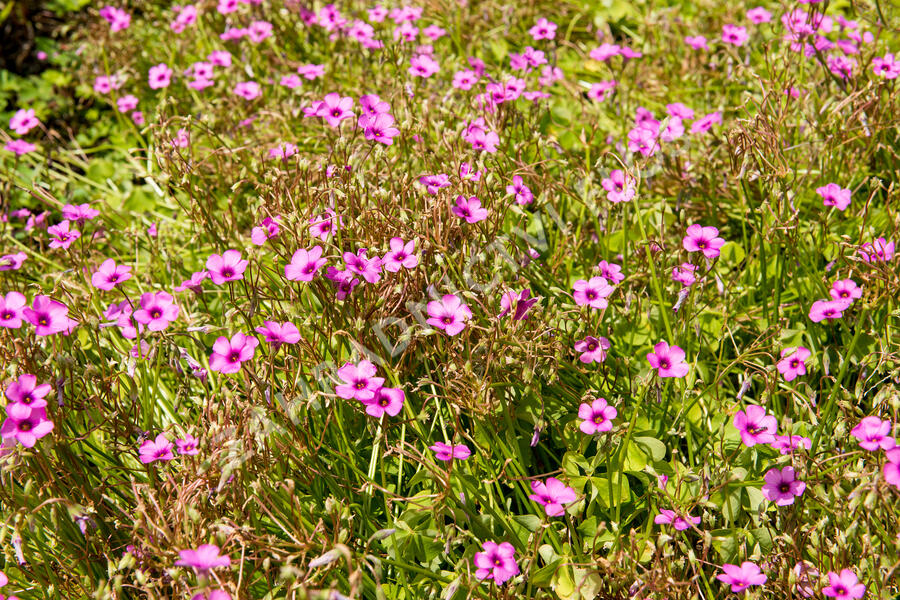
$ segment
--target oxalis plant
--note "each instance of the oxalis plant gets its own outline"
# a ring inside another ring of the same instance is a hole
[[[399,3],[203,0],[187,5],[112,0],[116,4],[73,2],[64,33],[23,47],[30,75],[0,72],[0,380],[5,406],[0,433],[0,595],[28,599],[531,599],[895,598],[900,591],[900,509],[898,259],[900,16],[896,5],[878,1],[777,3],[445,0]]]

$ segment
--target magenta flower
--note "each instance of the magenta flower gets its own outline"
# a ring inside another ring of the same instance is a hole
[[[626,202],[632,200],[636,194],[635,183],[631,177],[626,175],[624,171],[620,169],[616,169],[611,172],[609,178],[603,178],[601,182],[602,187],[607,191],[607,198],[610,202],[617,203]]]
[[[21,156],[33,152],[37,149],[36,145],[21,139],[8,141],[4,147],[4,149],[15,154],[17,156]]]
[[[747,11],[746,16],[752,23],[757,24],[767,23],[771,21],[772,17],[772,13],[760,6],[751,9]]]
[[[344,300],[360,282],[350,270],[338,270],[333,267],[328,267],[326,271],[326,277],[334,283],[337,289],[336,294],[337,300]]]
[[[535,41],[544,39],[551,40],[555,38],[557,27],[555,23],[549,21],[545,18],[541,17],[536,21],[535,25],[529,29],[529,33]]]
[[[75,222],[82,225],[88,220],[92,220],[100,214],[99,210],[92,208],[88,203],[83,203],[79,205],[68,204],[64,205],[61,211],[64,219]]]
[[[720,253],[720,249],[726,241],[718,236],[718,229],[714,227],[704,227],[698,224],[694,224],[687,228],[687,234],[683,240],[683,247],[689,252],[701,251],[705,257],[710,259],[718,257]]]
[[[25,296],[18,292],[13,291],[8,293],[4,296],[0,296],[0,327],[13,329],[17,329],[21,327],[23,323],[24,313],[24,308],[26,305],[26,300]]]
[[[858,286],[852,279],[846,279],[844,280],[838,280],[834,282],[830,291],[830,295],[834,301],[838,301],[851,302],[862,297],[862,288]]]
[[[106,259],[92,276],[91,281],[94,287],[101,290],[108,291],[132,277],[130,266],[121,265],[117,265],[113,259]]]
[[[382,262],[385,270],[391,272],[399,272],[401,268],[412,269],[416,267],[419,263],[419,257],[414,253],[415,249],[415,240],[404,242],[403,238],[395,237],[390,239],[390,250],[383,257]]]
[[[254,245],[261,246],[268,240],[277,236],[280,232],[279,217],[267,217],[261,222],[259,226],[254,227],[251,232],[251,241]],[[283,146],[282,157],[284,159],[286,151]]]
[[[686,44],[696,50],[709,50],[708,41],[706,37],[701,35],[696,36],[687,36],[684,38],[685,44]]]
[[[699,515],[695,517],[688,515],[683,517],[672,510],[666,509],[660,509],[660,513],[654,519],[655,524],[667,525],[669,524],[673,525],[674,529],[678,531],[684,531],[695,525],[699,525],[702,519]]]
[[[148,73],[149,85],[151,89],[159,89],[169,87],[172,75],[172,71],[165,63],[161,63],[150,68]]]
[[[820,300],[816,301],[811,305],[808,317],[814,322],[820,322],[824,320],[835,320],[842,317],[844,311],[849,307],[850,303],[845,299],[839,300]]]
[[[611,295],[615,290],[614,286],[610,286],[606,279],[602,277],[591,277],[590,280],[577,280],[573,285],[574,290],[573,295],[575,301],[577,305],[582,306],[586,305],[594,309],[605,309],[608,305],[607,297]]]
[[[240,82],[235,85],[233,89],[234,94],[248,101],[254,100],[255,99],[262,95],[261,86],[256,81],[247,81],[245,82]]]
[[[654,352],[647,353],[647,359],[652,368],[656,369],[660,378],[680,378],[686,376],[691,366],[684,362],[685,356],[684,352],[677,344],[670,347],[667,342],[661,341],[654,346]]]
[[[439,64],[426,54],[420,54],[413,56],[410,60],[410,66],[408,69],[408,73],[415,77],[428,78],[440,70]]]
[[[792,505],[797,497],[803,494],[806,488],[806,483],[796,480],[794,468],[789,465],[781,469],[775,468],[770,469],[764,476],[765,483],[762,488],[762,492],[765,497],[779,506]]]
[[[54,428],[54,423],[48,419],[45,407],[35,408],[22,403],[15,402],[6,406],[7,417],[0,428],[0,434],[5,444],[6,440],[14,440],[27,448],[31,448],[36,444],[37,440],[49,434]]]
[[[154,440],[145,440],[141,445],[139,449],[139,458],[142,463],[146,464],[161,460],[162,461],[174,460],[173,448],[173,444],[168,441],[164,433],[160,433]]]
[[[450,186],[449,175],[443,174],[429,175],[421,176],[418,181],[425,187],[427,192],[432,195],[436,195],[439,189],[440,189]]]
[[[883,57],[876,57],[872,59],[872,69],[873,73],[886,79],[897,79],[900,75],[900,55],[896,59],[894,53],[888,53]]]
[[[544,506],[546,515],[550,517],[559,516],[563,515],[565,511],[563,505],[576,501],[576,495],[574,489],[566,485],[561,481],[553,477],[551,477],[545,482],[532,481],[531,488],[534,493],[528,496],[530,499]]]
[[[749,38],[749,35],[746,28],[744,27],[733,25],[724,25],[722,29],[722,40],[726,43],[738,46],[743,46]]]
[[[340,397],[346,399],[355,399],[365,404],[374,399],[377,391],[381,388],[385,378],[375,377],[378,368],[370,361],[363,359],[357,365],[347,362],[337,371],[337,375],[344,383],[335,386],[335,393]]]
[[[51,241],[49,245],[52,248],[61,248],[66,249],[77,239],[81,236],[80,232],[70,228],[70,223],[67,219],[58,224],[48,227],[47,232],[51,237]]]
[[[770,444],[775,441],[775,433],[777,429],[777,419],[771,415],[767,415],[765,410],[762,406],[754,405],[748,405],[745,411],[736,412],[733,423],[740,433],[742,441],[746,446],[751,447],[757,444]]]
[[[575,343],[574,348],[577,352],[581,352],[579,359],[582,363],[589,364],[594,362],[599,363],[604,363],[606,356],[606,351],[611,345],[608,339],[602,336],[598,338],[591,336],[587,336],[583,339]]]
[[[823,199],[823,205],[827,207],[830,206],[835,206],[838,210],[843,211],[847,209],[851,201],[852,190],[848,189],[844,189],[835,183],[830,183],[826,185],[818,188],[815,190]]]
[[[532,203],[534,199],[534,195],[528,186],[524,184],[522,177],[518,175],[513,176],[511,184],[506,187],[506,192],[514,196],[518,205],[527,205]]]
[[[70,330],[74,323],[68,316],[68,307],[61,303],[39,294],[34,299],[31,308],[24,308],[22,312],[25,319],[34,326],[36,335],[41,336],[46,336]]]
[[[603,101],[610,96],[612,91],[616,88],[617,84],[616,80],[609,80],[592,84],[587,93],[587,97],[598,102]]]
[[[176,439],[175,444],[179,455],[195,455],[199,454],[199,440],[196,438],[188,434],[183,438]]]
[[[328,241],[329,237],[336,231],[340,229],[343,222],[341,217],[338,217],[332,209],[326,209],[326,213],[309,219],[310,224],[309,231],[310,235],[323,241]]]
[[[453,459],[464,460],[471,456],[471,451],[465,444],[455,445],[449,445],[442,442],[436,442],[435,444],[429,447],[435,454],[437,459],[445,462],[453,460]]]
[[[386,145],[392,145],[394,136],[395,138],[400,134],[400,130],[394,126],[395,120],[393,116],[387,113],[380,113],[376,115],[363,114],[359,117],[357,125],[363,130],[365,139],[369,140],[373,140]]]
[[[174,288],[174,291],[179,292],[185,291],[189,289],[199,294],[202,290],[201,285],[204,280],[209,277],[209,273],[205,270],[192,273],[191,278],[183,281],[180,285]]]
[[[790,435],[784,436],[776,435],[774,441],[769,444],[774,449],[778,450],[783,455],[787,455],[800,448],[811,449],[812,443],[810,438],[797,435]]]
[[[392,388],[380,387],[375,393],[373,399],[362,401],[366,408],[366,413],[376,418],[380,418],[385,412],[390,416],[396,416],[402,408],[405,398],[405,394],[402,389],[396,388]]]
[[[678,267],[673,268],[672,276],[672,280],[681,283],[686,288],[691,286],[696,282],[697,278],[695,274],[698,267],[690,263],[683,263]]]
[[[794,348],[784,348],[781,353],[781,358],[776,366],[778,370],[784,377],[786,381],[793,381],[796,377],[801,376],[806,374],[806,360],[811,354],[810,350],[802,346]]]
[[[892,424],[888,419],[883,421],[877,417],[873,416],[867,416],[861,420],[861,422],[851,430],[851,435],[859,440],[859,446],[864,449],[870,451],[875,451],[881,449],[888,450],[896,447],[896,440],[891,436]]]
[[[336,93],[329,93],[324,98],[317,111],[317,115],[324,118],[332,128],[337,128],[343,120],[353,118],[355,115],[352,109],[354,102],[352,97],[342,97]]]
[[[36,118],[34,109],[18,109],[10,119],[9,124],[10,128],[18,135],[25,135],[32,129],[40,124],[40,121]]]
[[[47,403],[43,398],[51,392],[51,386],[47,384],[36,385],[37,381],[37,376],[30,374],[21,374],[16,381],[7,386],[5,394],[10,403],[16,403],[34,409],[42,408],[46,407]]]
[[[900,489],[900,447],[896,447],[887,451],[887,461],[883,467],[883,474],[886,482],[891,485],[899,489]]]
[[[222,255],[214,254],[208,257],[205,266],[213,283],[217,285],[221,285],[226,282],[235,281],[243,279],[243,274],[250,262],[246,260],[242,260],[240,251],[236,250],[226,250]]]
[[[204,544],[199,546],[196,550],[191,549],[179,551],[180,559],[174,563],[177,566],[182,566],[194,568],[198,571],[205,571],[220,567],[228,567],[231,563],[230,557],[226,555],[222,556],[219,555],[219,547],[212,544]]]
[[[822,589],[822,594],[827,597],[846,600],[862,598],[865,594],[866,588],[864,584],[859,583],[857,575],[849,569],[843,569],[839,574],[832,572],[828,572],[829,586]]]
[[[0,271],[19,270],[22,266],[27,258],[27,254],[20,252],[19,253],[0,256]]]
[[[511,291],[505,292],[501,297],[501,312],[497,318],[501,318],[512,312],[512,318],[517,321],[527,318],[527,314],[532,306],[538,302],[538,298],[530,298],[531,290],[526,288],[522,290],[519,294]]]
[[[590,435],[610,431],[612,428],[612,421],[617,415],[617,410],[613,407],[608,405],[604,398],[597,398],[592,401],[591,404],[583,403],[579,405],[578,417],[583,420],[579,425],[579,429],[584,433]]]
[[[438,329],[444,330],[447,335],[452,336],[459,334],[465,327],[468,320],[472,318],[472,312],[458,297],[452,294],[442,296],[441,301],[430,301],[427,305],[427,310],[429,317],[426,322],[430,325]]]
[[[746,560],[739,566],[731,564],[724,564],[722,568],[726,572],[715,577],[726,584],[731,586],[731,592],[738,593],[744,591],[750,586],[763,585],[767,580],[766,575],[762,574],[759,567],[755,564]]]
[[[472,224],[483,220],[487,218],[488,213],[487,209],[482,208],[481,202],[477,197],[473,196],[467,199],[463,196],[459,195],[456,200],[456,205],[452,207],[452,213],[463,219],[468,223]]]
[[[863,244],[858,250],[859,255],[863,261],[868,263],[885,262],[892,260],[895,254],[895,242],[889,242],[883,237],[879,237],[873,242]]]
[[[519,567],[514,558],[515,548],[508,542],[497,543],[489,541],[482,544],[483,551],[475,553],[474,564],[476,568],[476,577],[480,580],[491,579],[499,586],[519,573]]]
[[[210,370],[227,374],[232,374],[237,372],[241,369],[242,363],[251,360],[259,343],[257,339],[238,332],[233,335],[230,340],[224,336],[219,336],[213,346],[213,351],[209,359]]]
[[[360,248],[356,254],[349,252],[343,253],[343,258],[348,271],[360,275],[369,283],[377,283],[381,278],[382,261],[380,257],[366,258],[367,248]]]
[[[291,344],[297,343],[301,338],[299,331],[295,325],[290,322],[279,323],[272,321],[264,321],[264,325],[255,328],[256,332],[264,336],[264,340],[277,346],[284,343]]]
[[[307,282],[311,281],[320,268],[326,263],[326,259],[322,258],[323,248],[317,245],[308,250],[304,249],[297,250],[293,255],[290,263],[285,266],[285,278],[292,281],[302,281]]]
[[[620,265],[613,263],[609,263],[604,260],[598,264],[596,268],[600,272],[600,276],[609,281],[614,285],[624,280],[625,276],[622,274]]]
[[[140,308],[133,313],[134,319],[139,323],[146,326],[151,331],[161,331],[167,328],[169,324],[175,320],[178,316],[180,311],[179,307],[175,304],[171,295],[166,292],[144,293],[140,299]]]

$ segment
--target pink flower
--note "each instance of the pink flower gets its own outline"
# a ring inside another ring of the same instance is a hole
[[[353,118],[355,115],[352,109],[354,101],[352,97],[342,97],[336,93],[329,93],[324,98],[317,111],[317,115],[324,118],[332,128],[337,128],[343,120]]]
[[[900,489],[900,448],[895,447],[887,451],[887,461],[883,467],[883,474],[886,482],[891,485],[899,489]]]
[[[51,392],[51,386],[48,384],[43,384],[37,385],[37,376],[30,374],[21,374],[15,382],[11,383],[5,390],[5,395],[11,403],[20,404],[31,409],[46,408],[47,402],[43,399]]]
[[[100,16],[106,20],[110,25],[110,31],[115,32],[127,29],[130,25],[131,18],[130,14],[120,9],[111,6],[107,6],[99,10]]]
[[[895,79],[900,77],[900,57],[896,58],[891,52],[882,57],[875,57],[872,61],[872,70],[874,74],[887,79]]]
[[[505,292],[501,297],[501,312],[497,318],[501,318],[512,312],[512,318],[517,321],[525,319],[532,306],[538,302],[538,298],[530,298],[531,290],[527,288],[522,290],[519,294],[511,291]],[[512,308],[515,304],[515,309]]]
[[[427,175],[419,178],[419,182],[426,187],[426,191],[430,194],[433,195],[437,194],[438,190],[449,186],[450,184],[449,177],[445,174],[439,174],[435,175]]]
[[[732,423],[738,429],[743,443],[749,448],[757,444],[770,444],[774,442],[777,428],[777,419],[771,415],[767,415],[765,410],[762,406],[754,405],[748,405],[745,411],[737,412]]]
[[[9,140],[4,147],[4,149],[19,156],[33,152],[37,149],[37,146],[24,140],[19,139],[17,140]]]
[[[814,322],[820,322],[824,320],[835,320],[841,318],[845,310],[851,305],[845,298],[840,300],[818,300],[812,304],[808,316]]]
[[[480,580],[491,579],[499,586],[519,573],[520,569],[514,558],[515,548],[508,542],[497,543],[489,541],[482,544],[483,551],[475,553],[474,562],[476,569],[475,576]]]
[[[408,73],[415,77],[429,78],[429,77],[440,70],[439,64],[426,54],[420,54],[410,58],[410,66],[408,69]]]
[[[762,585],[767,581],[766,575],[762,574],[759,567],[755,564],[746,560],[741,566],[730,564],[724,564],[722,568],[726,572],[715,577],[726,584],[731,586],[731,591],[735,593],[741,592],[751,586]]]
[[[134,312],[134,319],[139,323],[147,326],[150,331],[161,331],[167,328],[169,324],[175,320],[178,316],[180,311],[179,307],[173,302],[173,297],[168,293],[161,291],[153,293],[144,293],[140,299],[140,308]]]
[[[365,404],[374,399],[376,393],[382,386],[385,378],[375,377],[378,368],[368,360],[363,359],[357,365],[347,362],[337,371],[337,375],[344,383],[335,386],[335,393],[340,397],[346,399],[355,399]]]
[[[776,435],[774,441],[769,444],[774,449],[778,450],[783,455],[788,455],[799,448],[811,449],[812,443],[810,438],[797,435],[790,435],[784,436]]]
[[[634,153],[639,153],[646,158],[654,155],[659,146],[657,139],[657,131],[646,127],[639,126],[630,130],[627,135],[628,149]]]
[[[40,121],[36,118],[34,109],[20,109],[10,118],[9,125],[10,127],[16,134],[21,135],[27,134],[31,129],[39,125]]]
[[[574,489],[566,485],[561,481],[553,477],[547,479],[546,483],[535,481],[531,482],[531,488],[534,493],[528,496],[530,499],[544,506],[546,515],[550,517],[561,516],[566,512],[562,505],[576,501],[576,495]]]
[[[137,107],[138,103],[138,98],[133,95],[127,95],[119,98],[116,100],[117,109],[120,113],[124,113],[129,112],[133,110]]]
[[[875,242],[865,243],[859,248],[858,252],[862,260],[867,263],[886,262],[894,259],[895,250],[895,246],[894,242],[888,242],[884,237],[878,237]]]
[[[130,266],[121,265],[117,265],[113,259],[106,259],[92,276],[91,281],[93,286],[98,289],[106,291],[111,290],[120,284],[132,277]]]
[[[690,130],[692,134],[702,133],[708,131],[715,124],[722,124],[722,117],[721,113],[717,111],[717,112],[710,113],[695,121],[691,126]]]
[[[0,271],[4,271],[17,270],[21,268],[27,258],[26,254],[22,252],[14,254],[0,256]]]
[[[385,270],[389,272],[399,272],[401,268],[412,269],[416,267],[419,263],[419,259],[415,253],[415,239],[405,243],[402,238],[396,237],[390,239],[390,249],[383,257],[382,262]]]
[[[534,198],[533,194],[527,185],[525,185],[521,176],[515,175],[512,179],[512,183],[506,187],[506,192],[514,196],[518,205],[527,205],[532,203]]]
[[[738,46],[743,46],[749,38],[749,35],[746,28],[740,26],[730,25],[724,25],[722,29],[722,40],[726,43]]]
[[[862,598],[865,594],[866,586],[858,582],[858,576],[849,569],[843,569],[839,574],[832,572],[828,572],[829,586],[822,589],[822,594],[827,597],[836,598],[843,600],[855,599]]]
[[[465,327],[468,320],[472,318],[472,313],[468,306],[461,301],[455,294],[443,295],[440,301],[430,301],[427,305],[427,310],[429,317],[426,322],[430,325],[438,329],[444,330],[447,335],[452,336],[459,334]]]
[[[684,40],[686,44],[696,50],[709,50],[708,41],[705,36],[700,35],[696,36],[686,36]]]
[[[365,139],[369,140],[373,140],[386,145],[392,145],[394,137],[398,136],[400,132],[399,129],[393,126],[395,122],[394,117],[387,113],[381,113],[373,116],[365,114],[361,115],[358,120],[358,126],[363,129]]]
[[[323,241],[328,241],[329,237],[336,231],[340,229],[343,223],[342,218],[337,216],[332,209],[326,209],[326,213],[309,219],[310,224],[309,231],[310,235]]]
[[[772,13],[767,10],[763,7],[756,7],[747,11],[746,15],[748,19],[755,24],[769,23],[772,18]]]
[[[238,332],[233,335],[230,340],[224,336],[219,336],[213,346],[213,351],[209,359],[210,370],[227,374],[237,373],[241,369],[242,363],[251,360],[259,343],[257,339]]]
[[[159,89],[169,87],[172,75],[172,71],[165,63],[161,63],[150,68],[148,73],[149,83],[149,87],[152,89]]]
[[[191,278],[183,281],[180,285],[173,289],[177,292],[181,292],[190,289],[197,293],[202,292],[201,284],[210,274],[204,270],[192,273]]]
[[[577,280],[573,285],[574,290],[573,297],[577,305],[581,306],[586,305],[594,309],[605,309],[608,305],[607,297],[611,295],[615,290],[614,286],[610,286],[606,279],[602,277],[591,277],[590,280]]]
[[[92,209],[88,203],[84,203],[79,205],[67,204],[62,207],[62,214],[64,218],[82,225],[87,221],[93,219],[100,214],[100,210]]]
[[[764,477],[765,483],[762,488],[763,495],[778,506],[792,505],[797,497],[803,494],[806,488],[806,484],[795,479],[795,472],[792,466],[787,466],[781,469],[773,468],[766,472]]]
[[[256,332],[264,336],[264,340],[277,346],[284,343],[293,344],[297,343],[301,338],[299,331],[295,325],[290,322],[279,323],[272,321],[264,321],[264,325],[255,328]]]
[[[253,228],[251,232],[251,241],[254,245],[261,246],[268,240],[277,236],[280,232],[279,217],[267,217],[261,222],[259,226]]]
[[[704,227],[698,224],[694,224],[687,228],[686,235],[683,240],[683,247],[689,252],[701,251],[705,257],[711,259],[720,256],[720,249],[726,241],[722,238],[718,237],[718,229],[714,227]]]
[[[781,359],[776,366],[778,370],[784,377],[786,381],[793,381],[796,377],[801,376],[806,374],[806,360],[811,354],[810,350],[802,346],[794,348],[786,348],[781,351]]]
[[[464,70],[455,73],[452,81],[452,85],[454,88],[466,91],[471,89],[476,84],[480,78],[476,72],[471,70]]]
[[[608,405],[607,401],[603,397],[592,400],[591,404],[581,403],[579,407],[578,417],[583,420],[579,425],[579,429],[584,433],[590,435],[598,433],[610,431],[612,428],[612,421],[617,415],[617,410],[613,407]]]
[[[842,211],[846,210],[850,203],[852,191],[848,189],[841,188],[837,183],[830,183],[826,185],[818,188],[815,190],[823,199],[823,205],[827,207],[830,206],[835,206],[838,210]]]
[[[142,463],[147,464],[160,460],[167,461],[174,459],[173,448],[173,444],[168,441],[164,433],[160,433],[154,440],[145,440],[141,445],[139,449],[139,458]]]
[[[437,442],[428,448],[435,452],[437,460],[446,461],[450,461],[454,459],[465,460],[471,456],[471,452],[467,446],[463,444],[452,446],[441,442]]]
[[[626,175],[624,171],[620,169],[616,169],[611,172],[609,178],[603,178],[601,182],[602,186],[607,192],[607,198],[610,202],[617,203],[631,201],[634,197],[636,192],[634,180]]]
[[[242,260],[240,251],[236,250],[226,250],[222,255],[212,254],[206,261],[206,268],[213,283],[217,285],[221,285],[226,282],[235,281],[243,279],[243,274],[250,261]]]
[[[31,308],[24,308],[22,312],[25,319],[35,327],[35,334],[39,336],[45,336],[68,331],[74,326],[74,322],[68,317],[68,307],[61,303],[39,294],[34,299]]]
[[[402,408],[405,399],[405,395],[402,389],[396,388],[392,388],[380,387],[375,393],[374,398],[362,402],[366,407],[366,413],[371,416],[379,419],[385,412],[390,416],[396,416]]]
[[[834,282],[830,291],[830,296],[836,301],[851,302],[862,297],[862,288],[858,287],[852,279],[846,279],[844,280],[838,280]]]
[[[536,24],[529,29],[529,33],[535,41],[543,39],[551,40],[555,38],[557,27],[555,23],[549,21],[545,18],[541,17],[536,22]]]
[[[617,264],[608,262],[604,260],[597,264],[597,268],[603,278],[609,281],[614,285],[624,280],[625,276],[621,272],[621,266]]]
[[[619,45],[607,43],[603,43],[599,47],[592,49],[589,53],[590,58],[599,62],[604,62],[615,56],[619,55],[620,51]]]
[[[587,336],[582,340],[575,343],[574,348],[577,352],[581,352],[579,359],[582,363],[589,364],[594,362],[599,363],[604,363],[606,356],[605,350],[609,349],[611,345],[608,339],[602,336],[598,338],[591,336]]]
[[[193,568],[199,571],[206,571],[214,568],[231,566],[231,558],[227,555],[219,556],[219,547],[212,544],[205,544],[199,546],[196,550],[188,549],[179,552],[180,559],[174,564],[177,566],[184,566]]]
[[[647,358],[652,368],[656,369],[660,378],[680,378],[686,376],[691,366],[684,362],[685,356],[684,352],[677,344],[670,347],[667,342],[661,341],[654,346],[654,352],[648,353]]]
[[[456,205],[452,209],[453,214],[463,219],[468,223],[472,224],[486,219],[488,214],[487,209],[482,208],[480,200],[474,196],[467,198],[459,194],[456,201]]]
[[[185,435],[184,438],[175,439],[178,455],[195,455],[199,454],[199,448],[198,450],[199,440],[191,435]]]
[[[69,220],[65,220],[56,225],[48,227],[47,232],[51,237],[51,241],[49,245],[52,248],[61,248],[66,249],[77,239],[81,236],[81,232],[70,228]]]
[[[314,80],[324,75],[324,65],[308,64],[299,66],[297,69],[298,74],[309,80]]]
[[[54,428],[54,423],[47,418],[45,407],[35,408],[22,403],[15,402],[6,406],[7,417],[0,428],[0,435],[4,443],[8,440],[14,440],[27,448],[31,448],[36,444],[37,440],[49,434]]]
[[[0,327],[13,329],[17,329],[21,327],[23,323],[24,313],[24,308],[26,304],[26,297],[19,292],[11,291],[4,296],[0,296]]]
[[[307,282],[311,281],[320,268],[326,263],[326,259],[321,258],[323,251],[322,247],[318,246],[313,246],[310,250],[300,249],[293,254],[291,262],[285,268],[285,278],[292,281],[303,281]]]
[[[257,82],[251,81],[241,82],[236,84],[233,90],[234,94],[243,98],[249,101],[253,100],[261,96],[261,87]]]
[[[600,102],[606,99],[615,88],[618,83],[614,80],[610,80],[592,84],[587,93],[588,98]]]
[[[248,36],[253,43],[259,43],[272,35],[273,26],[270,22],[259,20],[257,21],[253,21],[248,28]]]
[[[366,257],[367,248],[360,248],[356,254],[349,252],[344,252],[343,257],[347,270],[363,277],[368,283],[377,283],[382,277],[381,273],[382,265],[380,257],[374,257],[370,259]]]
[[[880,449],[889,450],[896,446],[896,440],[891,436],[892,424],[888,419],[883,421],[877,417],[873,416],[867,416],[851,430],[851,435],[859,440],[859,446],[864,449],[870,451],[875,451]]]
[[[683,517],[672,510],[666,509],[660,509],[660,513],[654,519],[654,523],[663,525],[672,524],[675,530],[682,531],[689,529],[693,525],[700,525],[702,518],[699,516],[694,517],[689,515]]]

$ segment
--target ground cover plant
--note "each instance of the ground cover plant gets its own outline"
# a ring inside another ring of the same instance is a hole
[[[900,591],[900,504],[898,274],[900,10],[890,2],[474,1],[304,3],[291,0],[203,0],[198,2],[54,3],[66,35],[36,38],[0,72],[0,363],[5,412],[0,431],[1,595],[12,598],[382,598],[392,600],[428,598],[895,598]]]

